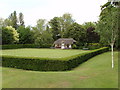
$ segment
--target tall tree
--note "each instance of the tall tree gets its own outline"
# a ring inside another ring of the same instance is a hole
[[[4,19],[2,18],[0,18],[0,30],[4,25]]]
[[[19,26],[17,30],[17,31],[19,34],[19,43],[22,44],[30,44],[34,43],[33,33],[30,28],[31,27],[27,26],[29,27]]]
[[[74,19],[73,21],[72,16],[70,13],[65,13],[64,15],[63,13],[63,17],[62,15],[60,22],[61,20],[61,26],[62,36],[63,38],[66,31],[67,31],[68,27],[74,23]]]
[[[86,32],[86,43],[98,43],[100,38],[98,34],[98,33],[95,32],[96,24],[97,23],[91,22],[87,22],[82,25]]]
[[[60,28],[58,19],[60,18],[57,17],[55,17],[49,21],[50,26],[52,30],[53,38],[55,40],[56,40],[61,37],[60,32]]]
[[[20,26],[24,26],[24,15],[21,13],[19,13],[19,20]]]
[[[89,27],[87,30],[86,37],[87,43],[99,43],[100,37],[98,34],[98,33],[95,32],[95,28],[93,27]]]
[[[83,28],[86,30],[91,27],[94,28],[96,27],[96,23],[94,22],[84,22],[86,23],[82,24]]]
[[[17,14],[15,10],[14,12],[10,14],[9,19],[12,23],[12,27],[16,29],[18,28],[18,23],[17,25],[18,20],[17,19]]]
[[[38,47],[48,47],[48,45],[52,45],[53,44],[53,40],[52,35],[49,31],[45,30],[47,31],[43,31],[43,32],[40,36],[35,39],[35,44],[38,45],[40,46]]]
[[[120,9],[116,7],[115,8],[113,4],[108,2],[108,4],[107,2],[104,6],[103,4],[101,15],[100,13],[100,19],[97,25],[97,29],[96,30],[98,34],[99,32],[100,37],[100,41],[107,45],[109,44],[111,47],[111,49],[112,53],[111,51],[112,61],[112,69],[114,67],[114,63],[113,48],[115,43],[118,38],[118,23],[120,19],[118,15],[120,15],[119,10]]]
[[[46,19],[40,19],[37,21],[37,25],[34,27],[32,27],[34,35],[34,37],[35,39],[40,36],[43,32],[43,30],[44,32],[46,27],[45,20]]]
[[[40,19],[37,21],[37,25],[36,26],[37,30],[41,32],[41,33],[45,30],[46,26],[45,22],[47,21],[44,19]]]
[[[84,45],[85,39],[85,31],[83,27],[77,23],[73,23],[73,24],[69,26],[65,34],[65,37],[68,38],[74,38],[77,42],[78,47],[79,46]]]

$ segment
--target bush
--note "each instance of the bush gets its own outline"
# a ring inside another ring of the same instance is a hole
[[[76,67],[80,64],[84,62],[94,56],[104,52],[108,51],[108,48],[106,47],[102,47],[104,48],[97,49],[90,52],[85,53],[69,57],[60,59],[55,60],[57,59],[42,58],[34,57],[25,57],[9,56],[4,56],[3,54],[2,59],[3,59],[2,61],[2,65],[5,67],[10,67],[22,69],[28,70],[43,71],[63,71],[70,70]]]
[[[74,43],[72,46],[72,49],[77,49],[77,47]]]
[[[98,43],[89,43],[85,45],[80,47],[80,49],[87,48],[90,50],[92,50],[97,49],[102,47],[102,45]]]
[[[2,30],[2,44],[13,44],[18,42],[19,40],[19,35],[15,29],[11,26],[6,26],[8,27],[3,27]]]
[[[51,44],[44,44],[41,46],[33,44],[12,44],[10,45],[2,45],[2,49],[12,49],[25,48],[50,48],[51,46]]]

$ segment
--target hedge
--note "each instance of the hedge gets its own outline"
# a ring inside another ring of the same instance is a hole
[[[31,57],[33,58],[28,57],[24,57],[10,56],[4,56],[3,54],[2,59],[2,66],[5,67],[9,67],[23,69],[27,70],[42,71],[63,71],[70,70],[76,67],[80,64],[84,62],[94,56],[102,53],[108,51],[108,48],[107,47],[103,47],[103,48],[98,49],[90,51],[90,52],[85,53],[69,57],[60,59],[55,59],[43,58]]]
[[[40,46],[33,44],[13,44],[9,45],[1,45],[2,47],[2,49],[12,49],[25,48],[50,48],[51,46],[51,44],[44,44]]]

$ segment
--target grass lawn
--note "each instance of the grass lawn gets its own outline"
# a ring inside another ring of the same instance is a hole
[[[2,68],[3,72],[3,83],[2,81],[3,88],[118,88],[118,52],[114,52],[115,60],[115,67],[113,70],[111,67],[111,54],[110,52],[106,52],[106,53],[101,54],[94,57],[90,59],[76,68],[74,70],[65,72],[66,71],[60,72],[48,72],[30,71],[18,69],[8,68]],[[17,52],[16,56],[19,53],[21,56],[23,52],[22,48],[20,52],[18,52],[17,51],[17,50],[14,50],[11,52],[12,50],[8,51],[10,50],[3,51],[3,53],[7,52],[10,53],[8,54]],[[64,56],[68,56],[73,52],[72,54],[77,53],[79,53],[79,50],[75,50],[69,51],[66,50],[66,52],[70,54],[67,55],[63,54]],[[58,53],[63,53],[61,52],[65,50],[59,50],[60,52],[54,54],[55,57],[59,57]],[[44,57],[45,52],[42,52],[41,51],[40,56],[43,55]],[[37,52],[40,52],[36,50],[35,51],[37,56],[38,56]],[[51,58],[51,54],[47,56]],[[53,53],[55,51],[53,50],[51,53]],[[29,54],[27,52],[26,54],[29,56]],[[26,49],[26,53],[27,51],[29,49]],[[45,53],[50,53],[49,51]],[[30,55],[32,55],[32,52],[29,53],[31,53]]]
[[[74,49],[68,50],[54,49],[32,49],[27,48],[23,49],[16,49],[2,50],[2,55],[16,56],[21,57],[33,57],[48,58],[62,58],[72,56],[78,54],[85,53],[83,52],[87,52],[90,50],[85,51],[87,50],[72,50]]]

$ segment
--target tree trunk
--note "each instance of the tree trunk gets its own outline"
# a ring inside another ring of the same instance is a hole
[[[111,49],[112,61],[112,68],[114,68],[114,60],[113,49],[114,44],[111,44]]]

